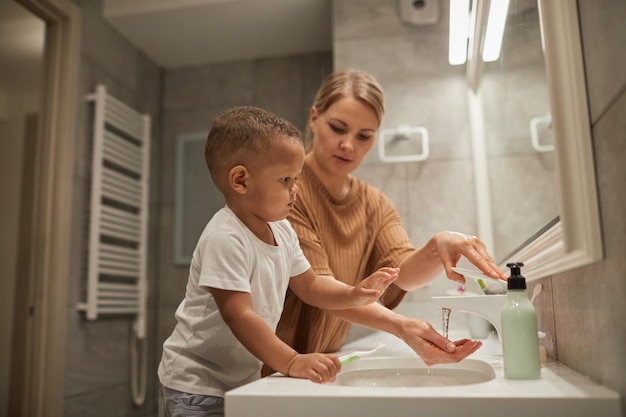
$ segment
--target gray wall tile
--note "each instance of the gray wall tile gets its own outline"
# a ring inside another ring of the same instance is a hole
[[[626,360],[620,347],[626,345],[626,324],[623,319],[626,289],[622,282],[626,264],[626,222],[623,209],[626,205],[626,198],[620,190],[626,177],[626,170],[621,162],[626,152],[626,118],[626,95],[622,89],[619,97],[594,126],[593,132],[604,248],[604,259],[595,264],[553,277],[554,307],[556,334],[557,357],[560,361],[599,382],[605,384],[621,393],[623,406],[626,392]]]
[[[67,333],[66,337],[65,416],[104,415],[145,416],[154,414],[156,388],[154,380],[156,350],[154,342],[155,338],[153,327],[156,323],[155,304],[156,292],[149,291],[147,338],[148,342],[147,397],[146,403],[139,408],[132,405],[130,391],[130,332],[133,317],[101,318],[95,321],[87,321],[82,312],[78,312],[76,303],[85,299],[89,208],[90,200],[92,137],[92,105],[86,101],[86,95],[93,92],[98,83],[106,85],[108,93],[142,113],[147,112],[152,118],[151,208],[148,277],[148,286],[153,289],[157,281],[155,264],[158,236],[156,226],[158,193],[160,150],[159,130],[161,86],[161,70],[102,20],[102,0],[80,2],[83,19],[77,124],[76,129],[76,157],[74,165],[74,206],[78,208],[72,219],[72,259],[68,281]]]
[[[503,259],[521,246],[529,237],[527,230],[533,230],[538,231],[556,217],[559,211],[557,198],[555,192],[556,187],[555,168],[555,153],[508,154],[504,157],[493,157],[489,159],[489,177],[493,223],[498,226],[494,228],[494,250],[492,255],[497,259]]]
[[[386,114],[381,128],[395,128],[403,125],[427,127],[430,140],[430,158],[424,162],[381,163],[375,146],[355,174],[382,189],[395,204],[414,244],[422,245],[435,233],[444,230],[454,230],[476,235],[474,187],[472,182],[471,153],[465,72],[464,67],[453,67],[448,64],[447,2],[443,2],[439,22],[433,25],[419,26],[404,24],[399,17],[397,1],[368,1],[338,0],[333,3],[334,23],[334,51],[335,69],[351,67],[367,71],[377,78],[385,92]],[[455,285],[444,278],[435,280],[427,290],[440,295]],[[419,297],[418,291],[412,298]]]
[[[612,104],[623,91],[626,80],[626,55],[623,51],[626,43],[626,31],[623,26],[626,21],[626,2],[615,0],[598,0],[593,2],[587,1],[578,1],[579,8],[580,22],[582,29],[582,39],[589,98],[591,118],[594,123]]]

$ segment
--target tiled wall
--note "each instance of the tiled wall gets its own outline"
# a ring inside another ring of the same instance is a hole
[[[362,69],[375,76],[385,91],[386,112],[382,128],[394,128],[401,125],[422,126],[428,128],[430,140],[430,157],[424,162],[381,163],[375,146],[355,174],[383,190],[395,204],[415,245],[421,245],[437,231],[452,230],[470,234],[477,234],[469,121],[464,66],[448,66],[448,44],[447,5],[441,8],[438,24],[418,26],[404,24],[400,19],[397,0],[335,0],[333,4],[333,48],[335,69],[350,67]],[[444,278],[434,280],[428,290],[414,292],[410,297],[425,297],[433,292],[439,293],[455,286],[452,282]]]
[[[73,214],[72,235],[72,259],[68,294],[66,360],[65,390],[64,417],[156,416],[154,365],[157,349],[154,332],[156,317],[154,313],[156,295],[155,288],[157,272],[154,261],[148,267],[149,297],[147,397],[144,406],[134,407],[131,401],[130,380],[130,335],[132,320],[128,318],[104,318],[88,322],[76,308],[76,304],[85,299],[88,217],[92,138],[91,108],[84,96],[94,91],[96,84],[103,83],[110,94],[142,113],[152,115],[152,156],[150,200],[151,213],[156,213],[159,200],[160,120],[161,70],[114,31],[102,18],[102,0],[75,1],[82,9],[82,33],[76,144],[73,205],[77,208]],[[154,215],[150,220],[150,259],[158,259],[154,255],[158,247],[157,219]]]
[[[626,219],[625,215],[626,197],[622,190],[626,174],[626,165],[622,162],[626,156],[626,50],[623,46],[626,42],[626,3],[621,0],[602,0],[593,2],[578,1],[589,101],[604,249],[604,259],[595,264],[551,277],[541,281],[547,292],[539,296],[543,299],[538,318],[555,333],[553,355],[566,365],[621,393],[623,414],[626,415],[626,359],[623,348],[626,344],[626,310],[624,306],[626,298],[624,279],[626,267]]]

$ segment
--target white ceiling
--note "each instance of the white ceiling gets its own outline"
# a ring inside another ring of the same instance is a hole
[[[158,65],[164,68],[174,68],[230,61],[332,50],[331,21],[331,0],[102,0],[103,5],[102,16],[125,38],[143,52]],[[0,0],[0,94],[32,89],[38,83],[45,24],[13,0]],[[527,4],[521,0],[512,4]],[[535,5],[534,0],[527,2]]]
[[[173,68],[221,62],[331,50],[331,0],[104,0],[103,16],[116,30],[161,67]]]
[[[331,50],[331,0],[103,0],[103,17],[125,38],[143,52],[158,65],[164,68],[173,68],[221,62]],[[39,83],[46,24],[13,0],[0,0],[0,94],[13,94],[36,91]]]

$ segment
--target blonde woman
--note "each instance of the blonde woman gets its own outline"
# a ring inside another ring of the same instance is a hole
[[[482,346],[479,341],[464,340],[450,341],[434,330],[431,324],[421,319],[405,317],[392,311],[402,300],[406,292],[423,287],[444,270],[450,280],[464,282],[464,278],[450,269],[464,256],[486,274],[495,278],[506,279],[487,251],[482,241],[476,237],[453,232],[439,232],[417,249],[413,246],[392,203],[380,190],[360,180],[352,174],[372,148],[384,113],[383,90],[371,74],[355,70],[342,70],[330,74],[322,83],[310,112],[307,129],[307,152],[302,173],[298,180],[299,191],[294,208],[287,217],[297,234],[303,251],[316,273],[353,286],[381,266],[400,267],[398,279],[387,290],[378,304],[330,312],[305,304],[293,292],[288,292],[283,312],[277,331],[279,337],[297,350],[303,352],[334,352],[340,348],[352,322],[391,333],[404,341],[428,364],[456,362],[468,356]]]

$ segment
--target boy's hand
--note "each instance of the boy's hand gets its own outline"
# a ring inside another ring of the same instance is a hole
[[[341,364],[337,356],[333,354],[312,353],[310,354],[297,354],[290,362],[287,375],[293,377],[304,378],[316,383],[333,382],[337,373],[341,370]]]
[[[398,278],[399,268],[383,267],[378,270],[366,278],[362,281],[355,285],[354,289],[355,299],[354,297],[355,306],[370,304],[380,298],[389,285]]]

